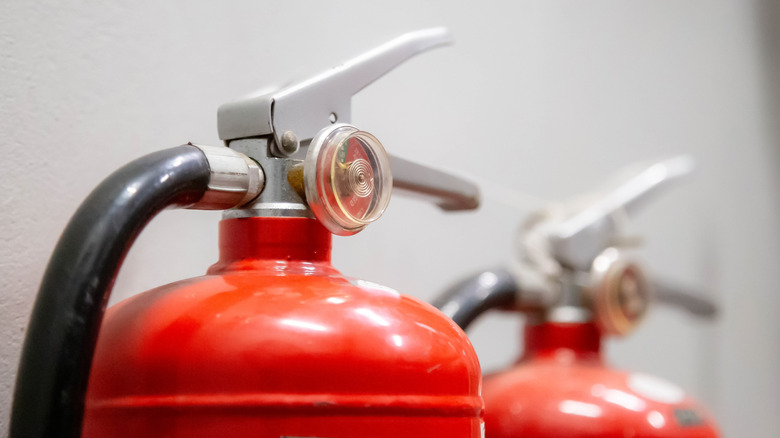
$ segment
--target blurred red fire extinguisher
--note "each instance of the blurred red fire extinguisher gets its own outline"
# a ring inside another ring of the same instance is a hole
[[[27,335],[16,384],[10,437],[332,437],[479,437],[482,431],[479,364],[470,342],[457,326],[428,304],[380,286],[342,276],[330,263],[331,234],[353,235],[384,213],[392,187],[425,195],[446,210],[476,209],[480,194],[469,181],[389,156],[375,137],[350,125],[351,96],[413,55],[451,41],[445,29],[431,29],[403,35],[352,60],[297,84],[223,105],[218,112],[219,135],[227,147],[186,145],[148,155],[120,169],[95,189],[74,215],[57,245],[42,282]],[[206,276],[180,281],[134,296],[104,311],[118,268],[134,239],[157,212],[170,207],[226,210],[220,224],[219,261],[210,267]]]
[[[639,266],[617,248],[630,242],[618,235],[620,222],[625,220],[662,188],[690,172],[693,166],[691,157],[681,156],[651,166],[612,192],[581,209],[554,208],[533,215],[521,234],[523,257],[520,265],[510,269],[487,270],[466,279],[447,290],[434,304],[465,330],[480,314],[492,309],[521,312],[527,315],[524,337],[524,353],[513,367],[484,376],[484,389],[486,438],[528,437],[718,437],[717,427],[713,419],[701,406],[678,387],[660,378],[641,373],[616,371],[605,364],[601,352],[602,338],[609,335],[626,335],[638,325],[652,299],[678,305],[696,315],[708,318],[715,315],[715,306],[700,294],[692,293],[662,282],[648,280]]]

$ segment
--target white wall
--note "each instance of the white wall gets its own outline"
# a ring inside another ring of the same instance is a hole
[[[650,270],[689,284],[709,288],[724,308],[717,324],[700,323],[674,310],[658,309],[632,338],[609,343],[609,358],[618,366],[652,372],[680,383],[713,408],[727,436],[772,437],[780,430],[780,380],[776,363],[780,362],[780,302],[774,269],[780,265],[778,157],[778,71],[777,44],[771,45],[780,17],[774,4],[739,1],[664,1],[384,2],[168,2],[4,1],[0,10],[0,189],[0,431],[5,433],[16,366],[29,312],[48,257],[67,220],[91,188],[120,165],[150,151],[192,141],[218,145],[214,115],[219,104],[261,86],[272,85],[331,66],[404,31],[438,25],[450,26],[458,43],[413,60],[354,98],[353,122],[377,135],[390,151],[409,158],[466,171],[485,184],[485,201],[481,212],[447,216],[420,202],[395,198],[385,218],[354,238],[336,238],[334,262],[344,273],[369,279],[429,300],[458,275],[505,263],[514,255],[514,233],[526,212],[493,185],[498,184],[544,199],[568,198],[594,186],[623,165],[688,151],[700,159],[699,178],[658,202],[634,223],[633,231],[646,236],[645,257]],[[182,277],[199,275],[216,258],[216,212],[164,212],[140,237],[119,277],[115,300]],[[479,322],[472,336],[487,370],[511,361],[519,349],[519,319],[499,314]]]

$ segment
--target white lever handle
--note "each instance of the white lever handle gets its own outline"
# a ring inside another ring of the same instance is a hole
[[[603,197],[589,207],[560,224],[551,238],[554,257],[562,264],[578,269],[588,269],[594,258],[602,251],[611,245],[617,231],[617,218],[621,215],[632,216],[664,189],[675,184],[694,170],[694,161],[692,157],[684,155],[654,164],[646,169],[612,192]]]
[[[351,123],[351,96],[413,56],[433,48],[451,43],[452,39],[446,28],[434,28],[404,34],[357,57],[303,81],[266,94],[251,96],[220,106],[218,113],[218,127],[220,138],[224,140],[261,136],[272,134],[277,144],[281,145],[283,136],[287,133],[286,141],[304,142],[311,139],[322,129],[332,123]]]

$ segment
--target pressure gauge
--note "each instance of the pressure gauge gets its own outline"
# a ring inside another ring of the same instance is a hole
[[[650,288],[640,266],[622,259],[618,251],[613,248],[608,248],[594,260],[592,271],[593,283],[589,293],[593,305],[596,322],[605,333],[624,335],[632,331],[638,324],[646,313],[650,299]]]
[[[304,186],[307,203],[318,220],[331,232],[338,235],[351,235],[360,231],[383,214],[389,202],[392,188],[392,178],[389,159],[383,146],[376,137],[349,124],[336,124],[320,131],[311,141],[304,164]]]

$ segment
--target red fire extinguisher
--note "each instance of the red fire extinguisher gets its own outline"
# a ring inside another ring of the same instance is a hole
[[[524,354],[511,368],[484,376],[484,388],[486,438],[529,437],[718,437],[717,426],[706,410],[674,384],[647,374],[614,370],[605,364],[600,349],[604,336],[628,334],[639,323],[652,299],[678,305],[699,316],[712,317],[716,307],[704,297],[661,282],[648,280],[640,268],[618,249],[630,242],[618,235],[619,225],[662,188],[690,172],[693,160],[684,156],[652,165],[617,189],[583,209],[554,208],[534,215],[524,228],[521,239],[523,254],[520,266],[510,269],[488,270],[466,279],[446,291],[435,304],[464,329],[482,313],[492,309],[522,312],[527,316],[524,333]]]
[[[392,188],[425,194],[447,210],[476,209],[480,194],[469,181],[387,155],[377,138],[350,125],[350,96],[415,54],[451,41],[445,29],[431,29],[404,35],[308,80],[262,95],[252,95],[221,106],[218,113],[219,134],[227,147],[187,145],[145,156],[121,169],[104,181],[79,208],[61,237],[44,276],[26,338],[15,390],[10,437],[316,437],[339,438],[376,437],[479,437],[483,428],[479,362],[466,336],[455,324],[427,303],[380,286],[343,276],[330,264],[331,234],[353,235],[384,213]],[[172,283],[127,299],[104,311],[114,278],[132,241],[155,214],[167,207],[226,209],[219,227],[219,259],[204,276]]]

